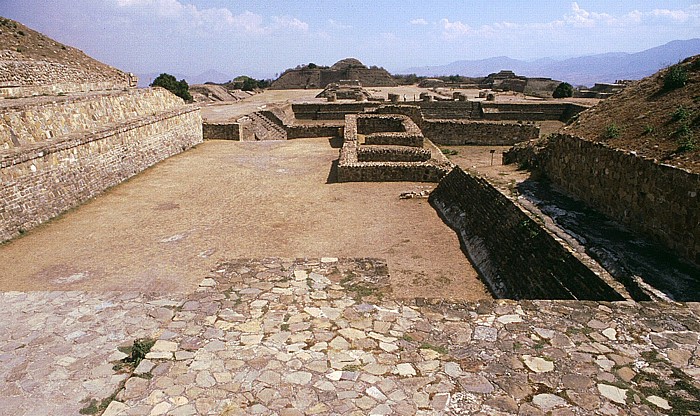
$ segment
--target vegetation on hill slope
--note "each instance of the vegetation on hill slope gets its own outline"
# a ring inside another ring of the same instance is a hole
[[[687,59],[629,86],[622,92],[581,113],[571,124],[563,128],[562,132],[579,136],[592,141],[603,142],[612,147],[635,152],[641,156],[656,159],[660,162],[684,168],[696,172],[700,172],[700,55]]]

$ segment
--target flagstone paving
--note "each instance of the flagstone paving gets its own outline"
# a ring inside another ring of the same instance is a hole
[[[170,297],[131,293],[40,292],[9,292],[0,294],[6,318],[0,325],[0,414],[72,414],[104,411],[104,415],[331,415],[443,414],[448,415],[609,415],[700,414],[700,304],[502,300],[456,303],[420,299],[396,301],[391,296],[386,263],[378,259],[270,259],[225,261],[203,279],[195,293]],[[143,337],[155,342],[135,369],[123,364],[124,349]]]

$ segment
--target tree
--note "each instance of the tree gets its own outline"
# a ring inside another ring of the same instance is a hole
[[[553,93],[553,97],[556,98],[561,98],[572,97],[573,95],[574,89],[572,85],[566,82],[561,82],[555,89]]]
[[[155,87],[163,87],[177,96],[189,102],[193,100],[192,96],[189,92],[189,87],[187,82],[183,79],[179,81],[172,75],[166,73],[162,73],[152,82],[150,86]]]

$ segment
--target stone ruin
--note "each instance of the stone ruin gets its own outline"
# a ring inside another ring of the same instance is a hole
[[[436,146],[424,137],[418,126],[408,116],[392,114],[360,114],[346,116],[343,134],[343,146],[340,152],[338,168],[338,182],[363,181],[394,181],[439,182],[442,177],[446,175],[453,166]]]
[[[385,69],[376,67],[368,67],[358,60],[353,58],[348,58],[339,61],[330,67],[306,66],[300,68],[287,70],[276,80],[271,85],[270,89],[296,89],[323,88],[332,83],[337,83],[343,80],[358,80],[364,87],[394,87],[398,85],[394,79]]]
[[[372,96],[372,94],[364,88],[359,80],[340,80],[339,82],[328,84],[323,91],[316,96],[316,98],[326,98],[330,103],[338,99],[353,100],[358,101],[369,100]]]

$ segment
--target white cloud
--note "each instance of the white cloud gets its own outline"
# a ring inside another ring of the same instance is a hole
[[[350,25],[343,24],[343,23],[333,19],[328,19],[328,23],[331,28],[336,29],[350,29],[353,27]]]
[[[282,32],[305,32],[309,31],[309,25],[295,17],[289,16],[273,16],[267,24],[263,16],[247,11],[237,14],[226,8],[206,8],[200,9],[191,4],[186,4],[178,0],[116,0],[116,5],[123,9],[143,16],[147,16],[151,19],[155,16],[159,18],[178,21],[181,27],[186,27],[222,31],[231,30],[242,33],[258,35],[264,35]]]
[[[451,40],[466,36],[494,37],[501,35],[520,35],[534,31],[538,33],[559,33],[564,30],[593,30],[597,28],[616,28],[637,27],[647,25],[651,27],[658,24],[673,25],[680,27],[700,27],[700,5],[693,5],[684,10],[656,9],[649,11],[634,10],[623,15],[615,16],[610,14],[585,10],[576,2],[572,2],[571,7],[571,12],[566,14],[560,19],[548,22],[540,22],[521,24],[510,22],[499,22],[485,25],[475,28],[460,21],[451,21],[446,17],[438,22],[444,39]]]
[[[415,25],[427,25],[429,24],[425,19],[421,18],[417,18],[410,21],[410,24]]]
[[[440,20],[440,25],[442,28],[442,34],[444,38],[449,39],[454,39],[462,36],[467,35],[473,34],[473,29],[469,25],[465,24],[460,21],[451,22],[446,18]]]
[[[307,32],[309,28],[308,23],[302,21],[296,18],[287,16],[281,16],[283,17],[273,16],[274,23],[273,28],[279,30],[286,29],[290,29],[294,31],[303,32]]]

